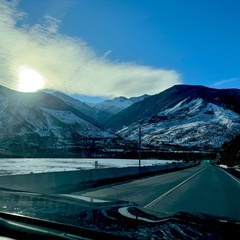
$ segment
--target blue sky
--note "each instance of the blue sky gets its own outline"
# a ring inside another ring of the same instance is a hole
[[[49,34],[44,33],[44,44],[42,41],[38,46],[45,44],[46,38],[50,38],[54,34],[53,38],[59,46],[77,46],[77,52],[84,52],[84,56],[79,59],[75,56],[72,61],[84,62],[84,66],[92,67],[87,75],[88,69],[83,69],[84,74],[80,74],[82,85],[76,80],[71,80],[74,73],[78,74],[78,70],[74,70],[66,76],[62,74],[54,79],[53,73],[48,69],[35,63],[34,69],[50,79],[47,84],[63,92],[63,82],[57,83],[62,75],[66,80],[66,92],[95,96],[109,97],[118,95],[131,96],[140,95],[145,93],[152,94],[159,92],[175,84],[187,84],[202,85],[219,88],[240,88],[240,1],[234,0],[138,0],[22,0],[11,10],[24,12],[26,16],[16,23],[13,27],[25,34],[30,34],[31,40],[42,35],[42,29],[52,32]],[[63,63],[52,67],[51,69],[63,68]],[[55,49],[53,53],[58,56],[60,49]],[[73,53],[69,53],[65,54],[70,60]],[[76,92],[69,86],[72,84],[76,86]],[[84,79],[89,77],[88,81],[84,83]],[[94,74],[89,74],[98,69]],[[76,65],[74,69],[81,67]],[[91,80],[97,76],[97,80]],[[29,61],[29,57],[24,58]],[[114,79],[109,77],[114,75]]]

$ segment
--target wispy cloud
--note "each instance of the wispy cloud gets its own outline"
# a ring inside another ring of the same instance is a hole
[[[22,18],[27,18],[27,14],[18,10],[18,1],[10,1],[0,0],[0,84],[18,90],[18,75],[19,69],[26,66],[38,71],[52,88],[61,91],[71,93],[76,93],[95,96],[116,96],[120,95],[127,96],[137,96],[145,93],[152,94],[159,92],[175,84],[180,84],[180,76],[177,71],[156,68],[134,64],[135,63],[111,61],[107,59],[107,55],[111,53],[111,51],[106,52],[103,57],[98,57],[90,46],[80,38],[74,38],[63,35],[58,32],[60,20],[48,15],[43,17],[43,21],[32,26],[20,23]]]
[[[235,77],[237,78],[231,78],[220,81],[217,82],[212,85],[213,86],[218,86],[226,84],[231,82],[240,81],[240,77]]]
[[[112,53],[112,50],[109,50],[105,52],[103,56],[103,58],[108,58],[106,57]]]

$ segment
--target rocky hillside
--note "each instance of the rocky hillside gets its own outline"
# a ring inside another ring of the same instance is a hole
[[[70,106],[77,111],[77,114],[82,118],[96,125],[98,125],[98,124],[97,120],[98,116],[95,110],[91,107],[85,103],[78,100],[60,92],[56,91],[52,93],[52,95],[60,99],[68,105]]]
[[[169,109],[174,108],[178,104],[187,99],[188,103],[192,100],[198,99],[202,99],[207,102],[214,104],[225,109],[228,109],[240,114],[240,89],[217,89],[209,88],[202,86],[176,85],[158,94],[149,97],[141,101],[134,104],[120,112],[106,122],[105,127],[107,129],[121,129],[124,125],[129,125],[140,120],[153,116],[158,115],[159,112]]]
[[[240,120],[239,116],[240,110],[240,90],[236,89],[231,89],[221,90],[208,88],[201,86],[178,85],[156,95],[152,96],[132,105],[114,116],[106,123],[105,128],[109,130],[113,130],[126,139],[137,142],[139,127],[141,125],[142,139],[143,146],[148,147],[154,147],[157,149],[169,151],[176,150],[195,150],[200,151],[215,150],[220,148],[224,142],[228,141],[240,132]]]
[[[240,133],[240,89],[225,89],[221,90],[208,88],[201,86],[178,85],[156,95],[128,99],[121,97],[91,106],[64,94],[59,92],[47,93],[43,92],[31,93],[20,93],[0,86],[0,156],[49,157],[71,157],[114,156],[114,153],[123,153],[135,150],[139,137],[139,126],[141,130],[142,148],[164,152],[182,151],[217,152],[225,142],[229,141]]]
[[[0,154],[6,156],[41,157],[48,157],[53,156],[57,157],[74,156],[89,156],[89,153],[95,153],[118,151],[124,151],[126,144],[129,148],[129,143],[117,136],[101,129],[82,118],[87,114],[82,109],[72,104],[68,104],[60,98],[53,95],[41,92],[37,93],[22,93],[11,90],[4,87],[0,87]]]

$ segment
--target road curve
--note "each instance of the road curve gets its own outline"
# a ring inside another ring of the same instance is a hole
[[[106,198],[130,201],[134,202],[145,208],[167,214],[173,214],[179,211],[182,211],[194,213],[203,213],[216,215],[220,216],[240,219],[240,182],[224,171],[214,166],[210,165],[209,161],[203,161],[200,165],[195,167],[179,171],[136,180],[132,181],[98,188],[90,190],[84,192],[84,195],[92,197]],[[72,193],[75,194],[82,194],[82,192]]]

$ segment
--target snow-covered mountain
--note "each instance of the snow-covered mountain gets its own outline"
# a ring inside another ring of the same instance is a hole
[[[149,96],[145,94],[144,96],[128,98],[124,97],[117,97],[113,99],[102,101],[104,102],[94,104],[92,103],[83,102],[77,99],[63,93],[56,91],[55,91],[51,93],[52,95],[57,97],[72,107],[79,111],[78,114],[79,115],[84,119],[98,126],[104,126],[104,123],[113,116],[119,112],[135,103],[144,99],[148,97]]]
[[[81,101],[67,95],[57,91],[55,91],[51,94],[54,96],[55,96],[63,101],[78,111],[78,115],[82,117],[84,119],[93,123],[93,124],[97,124],[96,118],[97,120],[98,116],[95,110],[91,107],[85,103]]]
[[[85,120],[81,117],[81,109],[77,109],[77,103],[68,105],[66,99],[62,100],[58,97],[43,92],[33,93],[22,93],[11,90],[1,86],[0,89],[0,155],[23,156],[56,156],[60,157],[69,156],[89,156],[88,153],[95,150],[98,152],[110,151],[113,149],[124,150],[126,142],[115,135],[103,130],[89,122]]]
[[[128,108],[130,106],[135,103],[140,101],[148,97],[150,95],[146,95],[145,93],[145,95],[138,97],[127,98],[125,97],[117,97],[113,99],[102,102],[94,105],[93,108],[95,111],[97,115],[97,119],[98,123],[102,126],[104,126],[104,123],[110,119],[110,118],[124,109]]]
[[[0,91],[0,156],[56,156],[61,157],[78,156],[88,156],[93,153],[123,152],[134,149],[138,140],[139,126],[141,127],[142,139],[142,147],[165,151],[191,150],[208,151],[219,149],[223,143],[230,140],[240,133],[240,89],[225,89],[221,90],[208,88],[201,86],[178,85],[156,95],[128,99],[121,97],[91,106],[71,97],[59,92],[48,93],[44,92],[30,93],[20,93],[1,86]],[[116,135],[111,132],[116,132]]]
[[[240,90],[236,89],[222,90],[212,89],[200,86],[195,86],[179,85],[171,88],[157,95],[151,96],[144,100],[133,105],[117,114],[106,123],[106,128],[117,129],[117,133],[121,136],[129,140],[138,142],[139,126],[141,126],[142,138],[142,144],[146,147],[154,147],[161,150],[211,150],[220,148],[224,142],[231,140],[235,136],[240,133]]]
[[[199,98],[189,102],[185,99],[174,107],[160,112],[156,115],[141,121],[142,142],[145,147],[152,146],[162,150],[203,150],[207,151],[220,148],[224,142],[228,141],[240,131],[240,119],[238,114],[230,110],[227,110],[214,104],[207,102]],[[117,133],[128,140],[138,141],[139,123],[135,123],[124,128]]]

